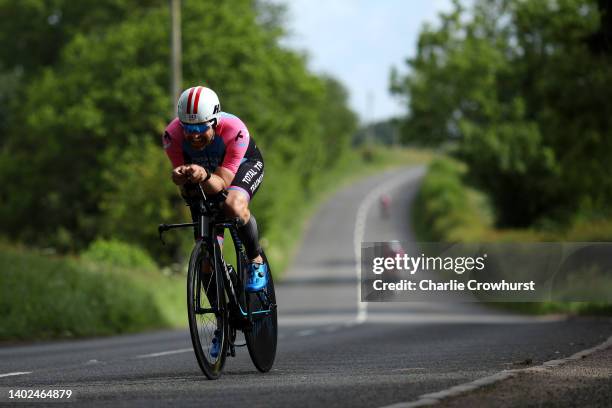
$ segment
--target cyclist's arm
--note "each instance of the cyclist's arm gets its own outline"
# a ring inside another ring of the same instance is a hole
[[[173,169],[171,177],[173,182],[177,185],[181,186],[188,181],[188,176],[185,171],[184,159],[182,147],[182,131],[179,124],[178,119],[174,119],[165,130],[162,138],[162,142],[164,150],[169,159],[172,164]]]
[[[204,188],[205,192],[213,194],[230,187],[236,172],[245,153],[246,149],[236,143],[230,143],[227,150],[223,163],[217,168],[208,181],[202,183],[202,187]]]
[[[226,121],[220,135],[227,146],[223,162],[215,171],[203,187],[208,193],[215,193],[230,187],[241,163],[243,160],[249,144],[250,138],[249,133],[243,122],[236,118],[231,119],[233,120]]]
[[[217,168],[208,178],[208,171],[202,166],[195,164],[188,164],[175,168],[173,171],[173,181],[178,185],[182,185],[188,182],[193,183],[200,183],[206,193],[216,193],[230,186],[234,176],[230,171],[221,167]]]
[[[213,194],[228,188],[231,184],[235,175],[235,174],[223,167],[218,167],[215,171],[211,176],[209,180],[202,185],[206,192]]]

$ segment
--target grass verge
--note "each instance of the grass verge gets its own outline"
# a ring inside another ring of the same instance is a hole
[[[184,288],[184,279],[169,278],[156,271],[115,268],[108,264],[98,264],[75,258],[43,255],[30,250],[0,246],[0,339],[39,339],[76,337],[125,333],[172,326],[184,320],[184,305],[179,314],[178,287]],[[184,300],[184,290],[180,290],[180,297]]]

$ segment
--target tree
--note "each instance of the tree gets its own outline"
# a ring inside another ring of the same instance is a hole
[[[455,1],[455,10],[442,16],[439,28],[425,27],[420,36],[417,55],[409,61],[411,72],[403,78],[394,73],[392,89],[409,101],[409,113],[402,125],[404,140],[437,145],[451,141],[457,144],[456,154],[468,163],[470,180],[490,194],[495,204],[500,225],[525,226],[546,218],[562,221],[581,208],[605,208],[612,195],[607,159],[612,153],[611,108],[605,101],[612,97],[612,61],[609,54],[594,51],[593,44],[601,44],[601,36],[608,32],[601,26],[603,19],[594,0],[573,0],[530,2],[515,0],[475,1],[470,15]]]
[[[163,156],[161,141],[164,126],[175,115],[168,108],[169,17],[166,1],[159,5],[152,1],[112,21],[103,19],[107,10],[128,4],[118,0],[107,0],[84,14],[101,23],[95,28],[62,26],[70,34],[48,66],[32,70],[22,90],[23,98],[11,108],[6,140],[0,152],[0,220],[4,233],[33,245],[49,245],[65,250],[79,250],[100,235],[136,242],[156,255],[157,241],[145,229],[171,217],[179,198],[168,177],[171,165]],[[282,19],[280,9],[272,7],[260,18],[264,2],[249,0],[224,2],[185,0],[183,4],[184,87],[200,84],[208,85],[219,92],[223,110],[237,114],[244,120],[265,156],[266,180],[254,204],[264,234],[292,221],[295,210],[301,207],[316,183],[320,167],[334,164],[334,159],[343,153],[355,124],[355,117],[346,106],[346,94],[336,81],[309,73],[304,57],[278,45],[283,29],[274,25]],[[37,64],[24,57],[23,66]],[[39,30],[36,35],[45,36],[47,31]],[[33,43],[44,42],[44,38],[37,38]]]
[[[105,29],[119,21],[124,21],[129,15],[133,18],[145,13],[152,7],[158,7],[166,4],[165,0],[140,0],[137,7],[129,0],[80,0],[76,2],[68,0],[24,0],[20,1],[0,0],[0,14],[2,18],[2,29],[0,33],[0,57],[5,69],[19,68],[28,74],[37,72],[43,68],[53,66],[59,62],[61,51],[72,39],[75,35],[83,35]]]

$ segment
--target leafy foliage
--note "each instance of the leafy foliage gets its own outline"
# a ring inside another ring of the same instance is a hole
[[[499,224],[503,226],[527,226],[547,219],[564,220],[577,211],[609,208],[612,191],[608,159],[612,154],[612,105],[606,102],[612,99],[612,48],[609,43],[612,26],[612,10],[609,3],[590,0],[528,1],[512,0],[477,0],[469,14],[457,0],[453,12],[441,15],[439,27],[426,26],[420,34],[417,56],[408,61],[412,72],[402,77],[394,71],[392,89],[408,101],[410,113],[401,126],[404,140],[431,145],[451,144],[456,146],[456,154],[468,164],[470,179],[490,195],[495,206]]]
[[[157,266],[148,254],[139,248],[117,240],[108,240],[98,239],[91,244],[87,250],[82,253],[82,258],[95,263],[106,263],[115,266],[127,269],[132,268],[138,268],[146,270],[156,270]]]
[[[75,35],[95,32],[124,19],[129,15],[135,17],[141,14],[151,7],[164,5],[164,0],[139,0],[139,7],[135,8],[130,0],[109,0],[101,2],[94,0],[83,0],[76,2],[68,0],[26,0],[17,2],[9,0],[0,0],[0,9],[3,28],[0,32],[0,59],[6,68],[18,67],[28,73],[37,71],[44,67],[54,66],[59,60],[63,47],[71,41]]]
[[[158,283],[161,277],[149,276],[148,285],[140,283],[124,270],[102,266],[96,267],[90,263],[63,258],[42,256],[29,251],[23,252],[0,247],[0,325],[0,339],[26,339],[101,335],[135,331],[166,326],[162,305],[157,303],[151,283]]]
[[[415,201],[412,217],[419,239],[429,241],[457,242],[474,240],[476,242],[491,225],[492,219],[490,207],[488,202],[483,194],[466,186],[463,180],[466,170],[466,166],[459,162],[442,156],[433,160],[423,180]]]
[[[64,251],[82,250],[98,237],[116,238],[145,247],[158,261],[169,262],[160,253],[154,225],[187,216],[169,176],[171,167],[161,148],[160,137],[164,127],[174,116],[169,94],[169,13],[166,1],[150,0],[136,5],[124,0],[87,1],[79,2],[30,0],[22,2],[0,1],[0,10],[14,21],[2,25],[0,68],[7,78],[16,78],[16,90],[7,84],[0,86],[0,129],[6,133],[0,147],[0,222],[6,235],[32,245],[52,246]],[[357,118],[347,107],[346,93],[337,81],[308,72],[304,57],[278,45],[283,34],[282,8],[257,0],[234,0],[230,2],[184,0],[182,13],[183,63],[184,87],[202,83],[218,91],[224,110],[243,118],[265,156],[266,179],[253,205],[263,233],[272,242],[308,198],[324,168],[333,166],[347,149]],[[174,239],[169,252],[178,254],[182,239]],[[18,35],[25,26],[28,36]]]

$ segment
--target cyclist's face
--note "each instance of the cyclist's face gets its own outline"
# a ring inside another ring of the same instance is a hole
[[[204,132],[189,132],[183,129],[185,139],[189,142],[194,149],[200,150],[206,147],[212,140],[214,135],[214,131],[212,127],[208,127]]]

